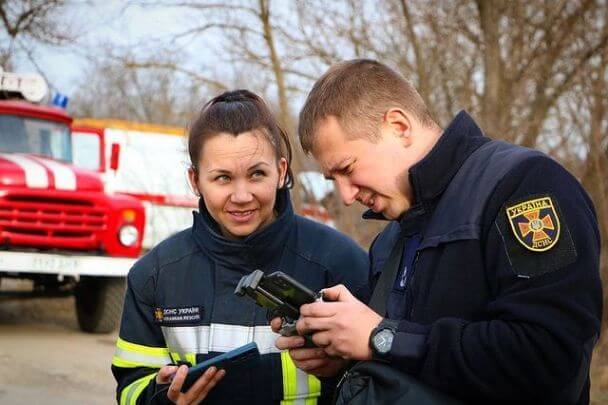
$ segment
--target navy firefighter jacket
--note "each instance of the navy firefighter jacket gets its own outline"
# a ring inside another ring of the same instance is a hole
[[[370,256],[375,274],[381,271],[395,245],[402,245],[401,264],[388,299],[386,317],[400,321],[389,356],[390,363],[438,389],[471,403],[496,403],[514,401],[520,403],[585,404],[589,402],[589,369],[592,349],[599,336],[602,302],[599,263],[600,240],[593,204],[577,180],[556,162],[542,153],[485,137],[470,116],[461,111],[444,132],[430,153],[409,171],[414,194],[414,205],[399,221],[391,221],[370,247]],[[377,214],[366,212],[365,217],[378,218]]]
[[[320,380],[296,368],[287,352],[281,352],[274,346],[277,335],[270,330],[265,310],[246,297],[235,297],[234,291],[241,277],[258,268],[265,272],[283,271],[314,291],[341,283],[356,293],[366,289],[369,278],[369,262],[366,253],[350,239],[329,227],[298,216],[293,213],[287,190],[280,190],[277,195],[278,218],[266,227],[241,240],[230,240],[223,237],[201,200],[200,213],[195,213],[193,226],[165,240],[138,261],[130,271],[119,336],[111,369],[118,383],[116,400],[121,404],[148,404],[152,396],[163,388],[155,384],[156,373],[163,365],[185,361],[195,364],[253,341],[257,343],[261,354],[260,364],[252,369],[227,374],[210,393],[204,403],[257,404],[323,403],[330,399],[334,388],[330,381]],[[163,392],[154,398],[154,403],[170,403]]]

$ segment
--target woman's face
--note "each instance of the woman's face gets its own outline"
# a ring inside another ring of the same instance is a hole
[[[265,136],[255,131],[248,131],[236,136],[221,132],[204,141],[198,164],[198,177],[190,170],[189,175],[191,183],[198,189],[210,214],[219,225],[223,234],[231,238],[243,238],[273,221],[275,217],[274,210],[277,189],[284,184],[287,168],[287,161],[281,157],[277,163],[275,150]]]

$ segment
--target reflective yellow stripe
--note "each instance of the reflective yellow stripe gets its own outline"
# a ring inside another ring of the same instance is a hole
[[[156,377],[156,373],[149,375],[145,376],[135,381],[123,389],[121,393],[120,400],[120,405],[136,405],[137,399],[141,393],[148,385],[151,380]]]
[[[187,363],[188,361],[191,365],[195,365],[196,363],[196,354],[194,353],[187,353],[183,356],[185,356]]]
[[[287,350],[281,353],[281,359],[283,386],[283,399],[280,405],[293,405],[296,403],[301,403],[307,405],[317,405],[317,399],[321,394],[321,384],[319,379],[313,375],[309,375],[302,371],[297,369]]]
[[[306,399],[306,405],[317,405],[317,399],[321,394],[321,382],[316,376],[309,374],[308,377],[308,386],[309,398]]]
[[[177,363],[182,360],[181,359],[180,354],[176,352],[171,352],[170,355],[173,360],[174,363]]]
[[[118,337],[115,353],[112,362],[113,366],[130,368],[137,367],[142,367],[159,368],[171,362],[171,359],[167,348],[145,346],[129,342]]]
[[[293,399],[295,399],[297,392],[296,369],[295,365],[292,360],[287,351],[283,351],[281,354],[282,376],[283,382],[283,395],[284,401],[281,401],[281,405],[286,405],[291,404]]]
[[[167,348],[153,347],[145,346],[129,342],[124,340],[118,337],[116,346],[124,350],[142,354],[161,357],[169,355],[169,351]]]

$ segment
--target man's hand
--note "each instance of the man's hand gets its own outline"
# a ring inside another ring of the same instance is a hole
[[[275,344],[278,349],[283,350],[289,350],[290,356],[298,368],[310,374],[320,377],[333,377],[346,367],[347,361],[340,358],[328,356],[324,349],[320,348],[305,348],[301,347],[305,344],[305,339],[300,336],[296,336],[286,337],[282,336],[277,339]],[[274,332],[278,333],[281,323],[281,318],[274,318],[271,322],[271,327]]]
[[[328,355],[341,357],[345,359],[366,360],[371,359],[371,350],[369,346],[369,339],[371,332],[381,321],[382,317],[353,296],[344,285],[337,285],[323,290],[323,297],[329,302],[317,302],[303,305],[300,309],[301,316],[297,323],[298,333],[302,335],[313,333],[312,340],[318,346],[323,348]]]
[[[188,370],[187,366],[183,365],[178,368],[177,366],[165,366],[160,369],[156,377],[156,384],[171,384],[167,392],[167,398],[174,403],[182,405],[189,404],[198,404],[203,401],[210,391],[221,379],[225,374],[224,370],[218,370],[214,367],[210,367],[191,387],[186,393],[181,393],[181,388],[185,380]]]

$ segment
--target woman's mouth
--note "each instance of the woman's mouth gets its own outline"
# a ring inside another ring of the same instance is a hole
[[[229,215],[233,221],[241,223],[245,223],[251,220],[256,212],[255,208],[251,210],[227,211]]]

